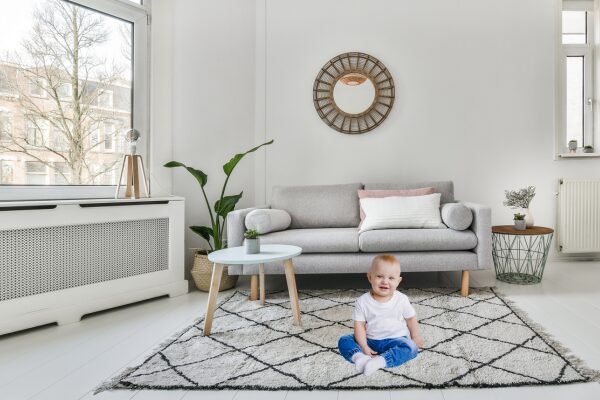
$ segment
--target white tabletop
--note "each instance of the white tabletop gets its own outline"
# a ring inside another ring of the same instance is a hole
[[[209,253],[208,258],[213,263],[229,265],[246,264],[258,264],[277,261],[284,260],[300,255],[302,250],[299,246],[286,245],[266,244],[260,246],[260,253],[254,254],[246,254],[244,246],[223,249]]]

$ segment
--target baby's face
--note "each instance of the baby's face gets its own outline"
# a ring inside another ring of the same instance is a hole
[[[367,274],[369,282],[371,283],[372,289],[375,294],[385,297],[393,295],[394,292],[401,281],[400,272],[400,265],[386,262],[379,262],[372,266],[371,271]]]

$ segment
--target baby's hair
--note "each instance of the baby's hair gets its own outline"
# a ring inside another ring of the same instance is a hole
[[[398,259],[394,256],[390,254],[381,254],[373,258],[372,262],[372,266],[376,265],[379,262],[387,263],[400,266]]]

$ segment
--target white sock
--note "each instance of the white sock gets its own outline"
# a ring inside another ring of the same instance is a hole
[[[369,376],[378,370],[386,367],[386,359],[381,356],[375,356],[368,361],[364,367],[364,369],[363,373],[367,376]]]
[[[355,365],[356,370],[360,373],[362,373],[367,363],[371,358],[361,352],[358,352],[353,355],[351,359],[352,361]]]

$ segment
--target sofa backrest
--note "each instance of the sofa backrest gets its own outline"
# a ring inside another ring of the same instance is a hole
[[[430,182],[404,183],[380,183],[364,184],[364,190],[387,190],[410,189],[432,187],[436,189],[436,192],[441,193],[441,203],[455,202],[454,193],[453,181],[432,181]]]
[[[274,186],[272,190],[271,208],[286,210],[291,216],[291,229],[350,227],[356,227],[360,224],[359,203],[357,191],[363,189],[363,185],[358,183],[350,184],[326,185],[296,186]]]

